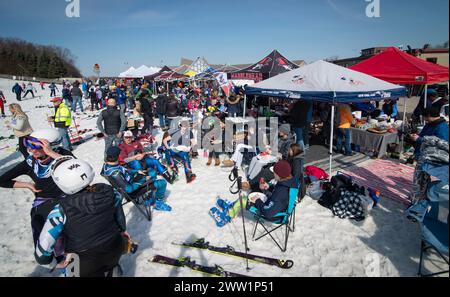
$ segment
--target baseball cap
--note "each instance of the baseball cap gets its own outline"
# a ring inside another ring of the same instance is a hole
[[[133,137],[133,133],[130,131],[125,131],[124,134],[125,139],[126,138]]]
[[[60,97],[57,97],[53,98],[49,101],[52,102],[62,101],[62,98]]]

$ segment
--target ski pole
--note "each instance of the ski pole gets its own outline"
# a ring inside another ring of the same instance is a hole
[[[239,193],[239,197],[241,209],[241,213],[243,226],[244,238],[245,249],[246,259],[246,268],[248,272],[250,270],[249,266],[248,251],[249,251],[248,246],[246,231],[245,224],[244,212],[244,208],[242,198],[242,177],[238,177],[237,180],[238,187]]]

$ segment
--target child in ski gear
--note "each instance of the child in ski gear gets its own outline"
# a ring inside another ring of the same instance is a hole
[[[9,110],[12,114],[12,118],[11,122],[5,122],[7,127],[13,129],[15,136],[18,137],[19,143],[19,150],[26,160],[28,156],[27,149],[24,144],[24,138],[30,135],[33,131],[29,123],[28,117],[22,110],[21,106],[17,103],[13,103],[9,105]]]
[[[25,189],[31,190],[35,196],[30,214],[34,243],[36,243],[48,214],[59,201],[63,193],[54,182],[51,176],[51,166],[53,161],[64,156],[73,156],[70,152],[65,150],[59,146],[61,142],[61,137],[59,133],[56,129],[44,129],[33,132],[30,136],[24,136],[24,145],[28,148],[29,155],[26,159],[9,170],[0,176],[0,187],[4,188]],[[32,182],[23,182],[14,180],[18,177],[24,175],[28,175],[32,180]]]
[[[56,89],[59,93],[59,90],[54,82],[52,82],[49,86],[50,92],[51,90],[50,95],[50,97],[55,97],[56,95]]]
[[[103,166],[101,174],[103,176],[111,177],[119,187],[129,194],[133,193],[138,190],[148,181],[153,180],[153,186],[155,190],[155,196],[156,210],[166,211],[170,211],[171,207],[164,202],[167,183],[165,180],[154,180],[147,176],[140,170],[127,169],[119,164],[119,159],[120,151],[119,147],[113,146],[108,149],[105,163]]]
[[[116,267],[127,243],[129,236],[126,232],[126,224],[121,202],[121,195],[116,195],[114,190],[111,186],[104,184],[90,185],[95,176],[93,168],[85,161],[64,157],[54,162],[51,171],[52,178],[56,185],[66,194],[53,209],[47,217],[45,224],[40,234],[35,250],[35,258],[38,263],[52,268],[56,266],[58,262],[55,258],[54,251],[55,244],[61,237],[64,241],[65,254],[69,259],[72,254],[78,255],[80,277],[104,277]],[[64,267],[67,263],[68,258],[65,263],[58,265]]]
[[[32,98],[35,98],[34,92],[36,92],[36,90],[32,84],[33,83],[29,82],[26,87],[26,90],[24,96],[23,94],[23,98],[25,98],[29,92],[30,94],[31,92]]]
[[[167,170],[159,161],[148,154],[146,154],[143,146],[138,140],[134,140],[133,132],[127,130],[124,134],[124,142],[119,145],[121,152],[119,156],[119,162],[122,164],[127,164],[127,166],[134,170],[144,170],[144,168],[147,168],[148,174],[152,179],[156,179],[158,174],[164,177],[169,183],[173,184],[173,179]]]
[[[12,92],[16,94],[16,99],[17,101],[21,101],[21,96],[22,92],[24,92],[23,88],[17,83],[13,86],[12,91]]]

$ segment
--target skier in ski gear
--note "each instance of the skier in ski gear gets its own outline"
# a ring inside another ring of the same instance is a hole
[[[31,224],[33,235],[34,244],[36,244],[40,233],[45,223],[46,218],[55,205],[58,203],[63,193],[54,182],[51,176],[51,166],[53,161],[63,156],[73,156],[72,153],[60,147],[61,139],[59,132],[55,129],[44,129],[33,132],[31,135],[24,138],[24,143],[28,150],[29,155],[26,159],[9,170],[0,176],[0,187],[5,188],[24,189],[28,189],[34,193],[35,197],[31,211]],[[23,182],[15,180],[18,176],[27,175],[32,179],[32,182]]]
[[[21,101],[21,96],[22,92],[24,92],[23,88],[17,83],[13,86],[12,91],[12,92],[16,94],[16,99],[17,101]]]
[[[155,209],[162,211],[171,211],[171,207],[164,202],[167,183],[165,180],[159,180],[153,179],[149,176],[146,176],[144,172],[140,170],[127,169],[119,164],[119,156],[121,152],[119,148],[120,147],[112,146],[107,150],[105,163],[100,174],[103,176],[111,177],[120,188],[124,190],[126,193],[131,194],[139,190],[147,181],[152,181],[153,187],[155,191],[155,201],[150,201],[155,204]]]
[[[108,100],[108,105],[106,109],[101,112],[98,118],[97,123],[97,127],[101,133],[105,134],[105,156],[108,149],[112,146],[117,146],[121,143],[122,139],[121,139],[127,123],[124,113],[120,111],[117,107],[116,100],[112,98]]]
[[[35,98],[34,92],[36,92],[36,90],[32,84],[33,83],[29,82],[26,87],[26,89],[25,93],[22,98],[25,98],[29,92],[30,94],[31,92],[32,98]]]
[[[52,97],[56,96],[56,92],[55,89],[58,90],[59,93],[59,90],[54,82],[53,82],[49,85],[49,89],[51,90],[50,95],[50,97]]]
[[[145,153],[145,151],[142,145],[138,140],[134,140],[133,132],[127,130],[124,134],[124,142],[119,145],[121,152],[119,158],[120,164],[127,164],[131,169],[138,170],[144,170],[144,168],[147,168],[148,174],[152,179],[156,179],[158,173],[165,178],[167,182],[173,184],[173,177],[169,173],[167,169],[155,158]]]
[[[175,130],[170,130],[164,133],[162,141],[162,145],[161,150],[165,153],[167,162],[172,169],[176,171],[177,167],[175,161],[176,157],[180,158],[183,162],[186,178],[187,183],[190,183],[195,180],[196,176],[192,171],[191,163],[188,151],[182,151],[175,149],[179,146],[184,146],[191,150],[192,146],[195,143],[193,134],[189,127],[189,121],[182,121],[180,124],[180,128]]]
[[[51,211],[40,234],[35,250],[35,259],[39,264],[52,268],[63,268],[68,265],[72,254],[76,254],[79,258],[79,272],[81,277],[100,277],[111,276],[113,269],[118,266],[119,260],[129,239],[129,235],[126,231],[126,222],[122,207],[120,195],[116,195],[114,190],[111,186],[104,184],[90,185],[95,177],[94,169],[87,162],[69,157],[64,157],[55,161],[51,169],[51,176],[55,184],[66,194]],[[54,257],[54,247],[59,238],[64,240],[65,262],[59,261]],[[57,262],[63,262],[57,266]]]

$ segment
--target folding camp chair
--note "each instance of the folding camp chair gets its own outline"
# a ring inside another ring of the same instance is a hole
[[[282,213],[277,214],[275,217],[280,218],[275,221],[271,221],[271,223],[279,225],[274,228],[270,230],[264,223],[267,220],[259,214],[257,209],[254,207],[252,207],[248,210],[253,213],[255,216],[256,221],[253,233],[253,237],[254,241],[256,241],[268,235],[269,235],[283,253],[287,250],[287,244],[290,232],[295,232],[295,208],[297,204],[297,197],[299,192],[299,188],[290,188],[289,197],[289,203],[287,211]],[[271,233],[285,226],[285,239],[283,247],[273,236]],[[265,232],[261,235],[255,239],[255,235],[257,230],[258,225],[262,226]]]
[[[134,192],[130,194],[126,193],[126,191],[119,186],[111,176],[107,176],[103,175],[103,176],[111,185],[126,201],[121,206],[125,205],[129,203],[133,203],[140,213],[145,216],[148,221],[152,221],[152,212],[151,203],[154,193],[154,188],[151,186],[153,182],[152,180],[148,181],[144,184],[139,189]]]
[[[442,271],[429,274],[423,274],[422,270],[424,254],[427,250],[431,249],[435,250],[440,257],[446,262],[448,269],[449,261],[448,259],[449,255],[449,227],[448,223],[449,219],[449,214],[448,210],[449,206],[449,195],[448,182],[434,182],[430,184],[427,192],[427,196],[431,209],[424,217],[423,221],[420,222],[422,236],[420,258],[418,275],[422,277],[429,277],[449,273],[449,269]]]

